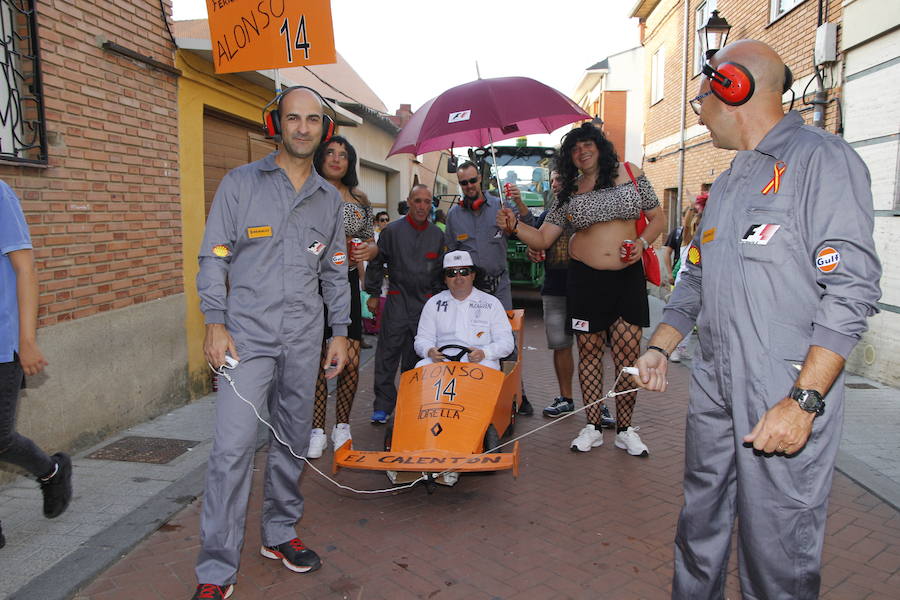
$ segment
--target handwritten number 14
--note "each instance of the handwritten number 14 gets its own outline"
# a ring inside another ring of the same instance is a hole
[[[310,44],[307,40],[306,26],[305,19],[305,15],[301,15],[299,23],[293,43],[291,41],[289,19],[285,18],[279,32],[284,36],[286,44],[288,63],[293,62],[293,50],[295,49],[304,51],[304,60],[309,60],[309,52]]]

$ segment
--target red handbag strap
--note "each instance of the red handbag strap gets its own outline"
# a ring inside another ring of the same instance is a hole
[[[640,196],[640,189],[636,180],[630,167],[630,163],[626,161],[623,165],[633,184],[639,196]],[[638,235],[641,235],[647,224],[647,220],[643,210],[642,209],[638,218]]]
[[[626,161],[623,165],[633,184],[635,188],[639,194],[639,187],[637,182],[630,167],[630,163]]]

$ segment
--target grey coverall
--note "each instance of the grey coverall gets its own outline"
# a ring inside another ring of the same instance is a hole
[[[374,297],[379,297],[386,268],[389,287],[382,317],[375,359],[374,389],[375,393],[374,409],[392,413],[396,403],[395,376],[399,362],[401,372],[413,368],[418,360],[413,344],[423,304],[440,288],[440,275],[443,253],[443,232],[429,221],[421,227],[415,225],[408,215],[403,219],[392,222],[381,232],[378,241],[379,254],[369,264],[366,270],[365,290]]]
[[[873,217],[869,175],[865,164],[845,141],[818,128],[806,126],[797,112],[788,113],[752,151],[738,151],[730,167],[715,181],[681,279],[663,313],[663,320],[686,336],[697,321],[701,352],[693,364],[685,439],[684,504],[677,527],[673,599],[723,598],[733,523],[738,518],[740,580],[744,599],[810,599],[818,596],[827,504],[843,418],[843,373],[837,379],[825,399],[825,413],[815,419],[807,445],[795,456],[763,455],[741,441],[768,409],[786,397],[811,345],[822,346],[846,358],[866,328],[866,318],[876,312],[881,269],[873,241]],[[778,166],[784,166],[777,191],[770,183]]]
[[[305,454],[309,440],[315,387],[323,332],[323,296],[334,335],[347,335],[350,302],[341,198],[337,190],[312,170],[301,190],[296,192],[286,173],[274,162],[275,153],[229,172],[220,183],[211,208],[199,256],[197,286],[206,323],[224,323],[235,342],[241,363],[232,372],[237,390],[258,409],[267,401],[271,424],[299,455]],[[209,459],[201,519],[201,548],[196,569],[198,582],[222,585],[235,583],[243,537],[258,422],[251,408],[235,395],[231,386],[219,377],[214,444]],[[270,440],[266,467],[262,519],[262,542],[270,547],[296,538],[294,526],[302,514],[303,502],[298,483],[303,464],[275,439]]]
[[[469,252],[474,263],[484,270],[488,276],[498,278],[497,286],[492,295],[500,300],[505,310],[512,310],[511,288],[507,264],[507,234],[496,226],[496,216],[501,207],[501,200],[496,196],[485,194],[486,202],[476,212],[457,204],[449,210],[446,221],[445,236],[447,251],[463,250]],[[530,225],[534,224],[534,216],[530,213],[520,217],[522,222]],[[518,209],[513,208],[514,212],[518,213]]]

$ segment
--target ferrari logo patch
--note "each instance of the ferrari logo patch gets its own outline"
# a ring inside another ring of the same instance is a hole
[[[772,179],[761,191],[762,195],[767,195],[770,191],[776,194],[779,192],[782,174],[783,175],[786,170],[785,162],[779,161],[774,164],[774,174]]]
[[[823,247],[817,254],[815,261],[815,265],[821,272],[826,273],[830,272],[836,269],[841,259],[840,254],[837,250],[831,247]]]
[[[212,253],[217,257],[223,258],[227,257],[231,255],[231,251],[227,246],[223,244],[219,244],[212,248]]]

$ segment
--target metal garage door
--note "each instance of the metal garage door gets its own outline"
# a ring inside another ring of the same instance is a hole
[[[236,167],[261,158],[274,150],[276,146],[271,140],[267,140],[260,132],[260,126],[222,113],[207,111],[204,115],[204,180],[205,214],[208,215],[211,204],[219,184],[226,173]]]
[[[367,194],[375,212],[387,209],[387,177],[385,172],[361,165],[359,169],[360,188]]]

